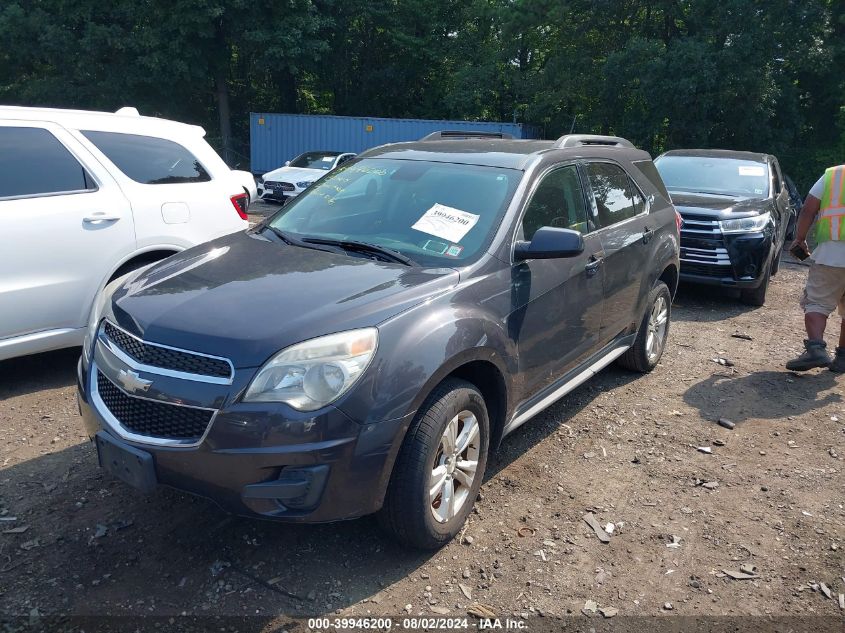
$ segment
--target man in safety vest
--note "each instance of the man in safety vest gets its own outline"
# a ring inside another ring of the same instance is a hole
[[[793,248],[800,248],[808,252],[806,238],[812,224],[816,220],[816,240],[818,245],[812,255],[813,260],[800,304],[804,310],[807,335],[804,354],[786,363],[787,370],[802,371],[818,367],[829,367],[832,371],[845,372],[845,165],[829,168],[810,190],[799,216]],[[828,317],[837,308],[842,321],[838,346],[833,361],[829,356],[823,339]]]

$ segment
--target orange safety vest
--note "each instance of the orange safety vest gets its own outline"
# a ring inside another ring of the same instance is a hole
[[[824,176],[824,186],[816,228],[816,243],[832,240],[839,241],[845,240],[845,186],[845,164],[826,169]]]

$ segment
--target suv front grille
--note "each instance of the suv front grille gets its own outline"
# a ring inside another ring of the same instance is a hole
[[[104,325],[105,334],[115,346],[139,363],[145,365],[178,372],[218,378],[231,379],[232,375],[231,365],[225,360],[189,352],[163,347],[140,340],[118,328],[107,320]]]
[[[295,186],[291,183],[285,182],[265,181],[265,189],[272,190],[274,191],[279,190],[283,191],[290,192],[295,190]]]
[[[97,388],[100,398],[110,413],[125,429],[135,434],[155,438],[178,440],[199,440],[205,432],[214,415],[213,411],[176,405],[129,396],[97,369]]]
[[[733,271],[728,251],[718,221],[706,216],[682,213],[684,222],[681,231],[680,259],[682,273],[692,274],[718,278],[733,277]]]

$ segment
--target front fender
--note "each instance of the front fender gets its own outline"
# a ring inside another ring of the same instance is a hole
[[[444,378],[461,366],[474,361],[484,361],[494,365],[506,381],[506,392],[511,393],[510,377],[516,373],[516,350],[501,321],[478,307],[461,307],[451,303],[451,296],[438,300],[439,306],[424,305],[405,312],[379,326],[379,351],[362,384],[355,389],[355,396],[338,406],[353,419],[365,424],[400,418],[416,411],[431,392]]]

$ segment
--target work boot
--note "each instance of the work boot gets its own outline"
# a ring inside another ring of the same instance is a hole
[[[835,352],[835,356],[829,368],[831,371],[839,373],[845,373],[845,348],[841,347],[837,347]]]
[[[804,343],[806,351],[798,357],[787,362],[786,369],[793,371],[805,371],[813,368],[822,367],[829,367],[831,364],[831,359],[826,350],[826,343],[822,340],[813,340],[805,339]]]

